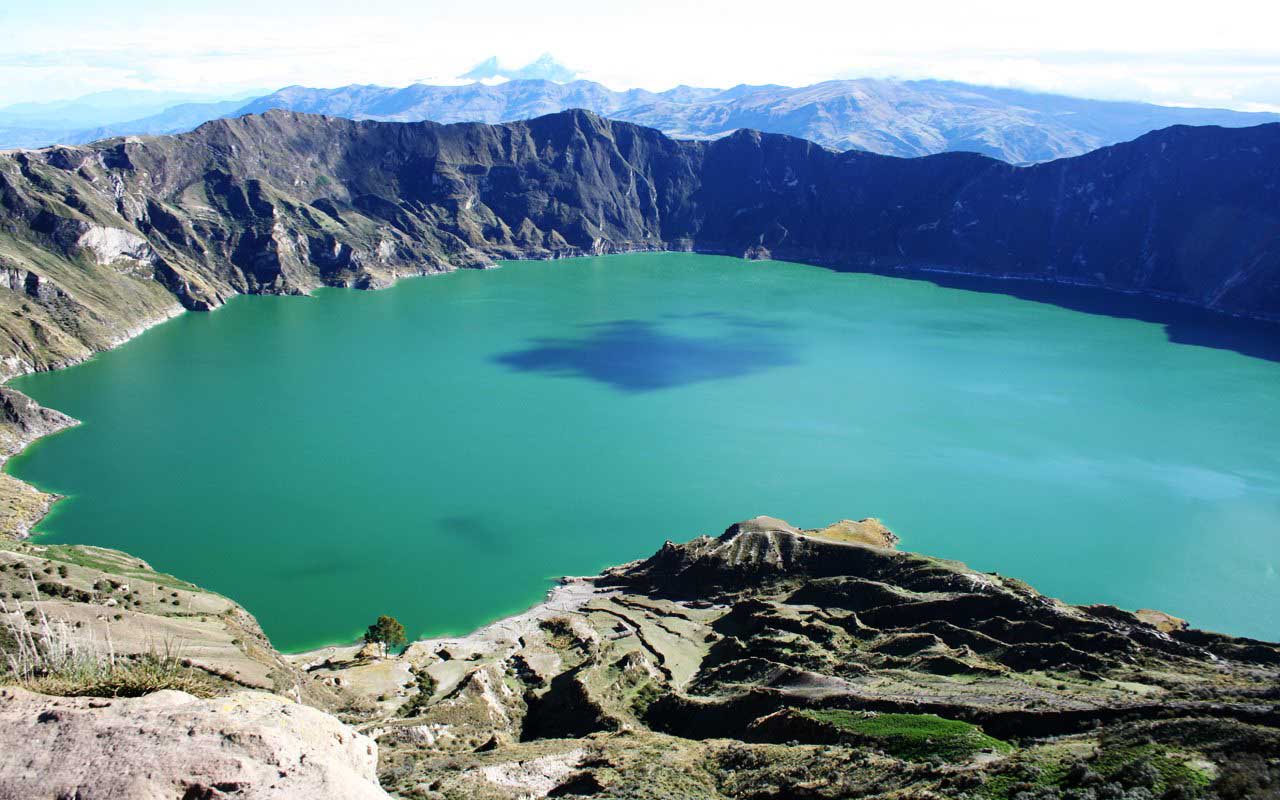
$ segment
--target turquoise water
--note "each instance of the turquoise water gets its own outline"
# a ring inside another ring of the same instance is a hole
[[[460,633],[537,601],[556,575],[589,573],[759,513],[814,527],[843,517],[880,516],[904,538],[902,546],[1016,576],[1067,600],[1160,608],[1212,629],[1280,640],[1280,364],[1227,351],[1169,343],[1161,326],[921,282],[706,256],[659,254],[535,263],[407,281],[380,293],[322,289],[311,298],[239,297],[213,314],[186,314],[76,368],[17,379],[17,388],[84,421],[83,426],[44,440],[11,462],[12,474],[69,496],[41,526],[45,540],[117,547],[244,603],[284,650],[352,639],[381,612],[398,616],[413,634]]]

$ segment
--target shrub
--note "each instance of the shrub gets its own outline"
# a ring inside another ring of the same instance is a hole
[[[417,693],[398,711],[401,717],[415,717],[425,709],[434,695],[437,688],[437,682],[427,671],[425,667],[415,672],[415,682]]]
[[[807,710],[800,712],[805,717],[830,726],[849,738],[865,740],[895,757],[915,761],[926,761],[936,758],[947,760],[964,760],[985,749],[1008,753],[1013,748],[1009,744],[986,734],[979,727],[960,721],[947,719],[930,714],[903,714],[899,713],[865,714],[839,709],[833,710]]]
[[[386,615],[380,615],[374,624],[370,625],[364,636],[364,641],[368,643],[375,643],[381,645],[384,657],[391,647],[398,647],[407,643],[406,633],[402,624],[393,617]]]

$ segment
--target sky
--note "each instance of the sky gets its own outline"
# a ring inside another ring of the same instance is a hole
[[[743,83],[801,85],[838,77],[937,78],[1101,98],[1255,110],[1280,110],[1280,2],[1118,0],[946,2],[763,0],[644,0],[486,0],[482,3],[397,0],[223,0],[213,3],[196,0],[42,0],[0,0],[0,26],[6,40],[0,52],[0,104],[66,99],[113,88],[221,95],[300,84],[325,88],[354,83],[458,82],[456,77],[489,55],[516,67],[548,51],[559,61],[615,89],[638,87],[658,90],[681,84],[725,87]]]

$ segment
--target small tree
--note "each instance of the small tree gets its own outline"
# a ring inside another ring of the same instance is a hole
[[[383,657],[387,656],[389,648],[402,646],[408,642],[404,626],[393,617],[386,615],[381,615],[374,624],[370,625],[364,636],[364,641],[368,643],[375,643],[381,646]]]

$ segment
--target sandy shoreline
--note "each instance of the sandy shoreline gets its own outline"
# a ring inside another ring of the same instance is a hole
[[[487,651],[516,646],[521,638],[538,627],[541,622],[567,613],[576,612],[593,599],[608,597],[620,593],[615,589],[602,589],[597,584],[601,576],[572,576],[561,578],[547,593],[542,601],[520,612],[495,620],[465,635],[421,639],[411,642],[400,657],[414,662],[443,650]],[[332,645],[292,654],[283,654],[284,658],[304,670],[330,662],[351,660],[364,644],[358,643],[343,645]]]

